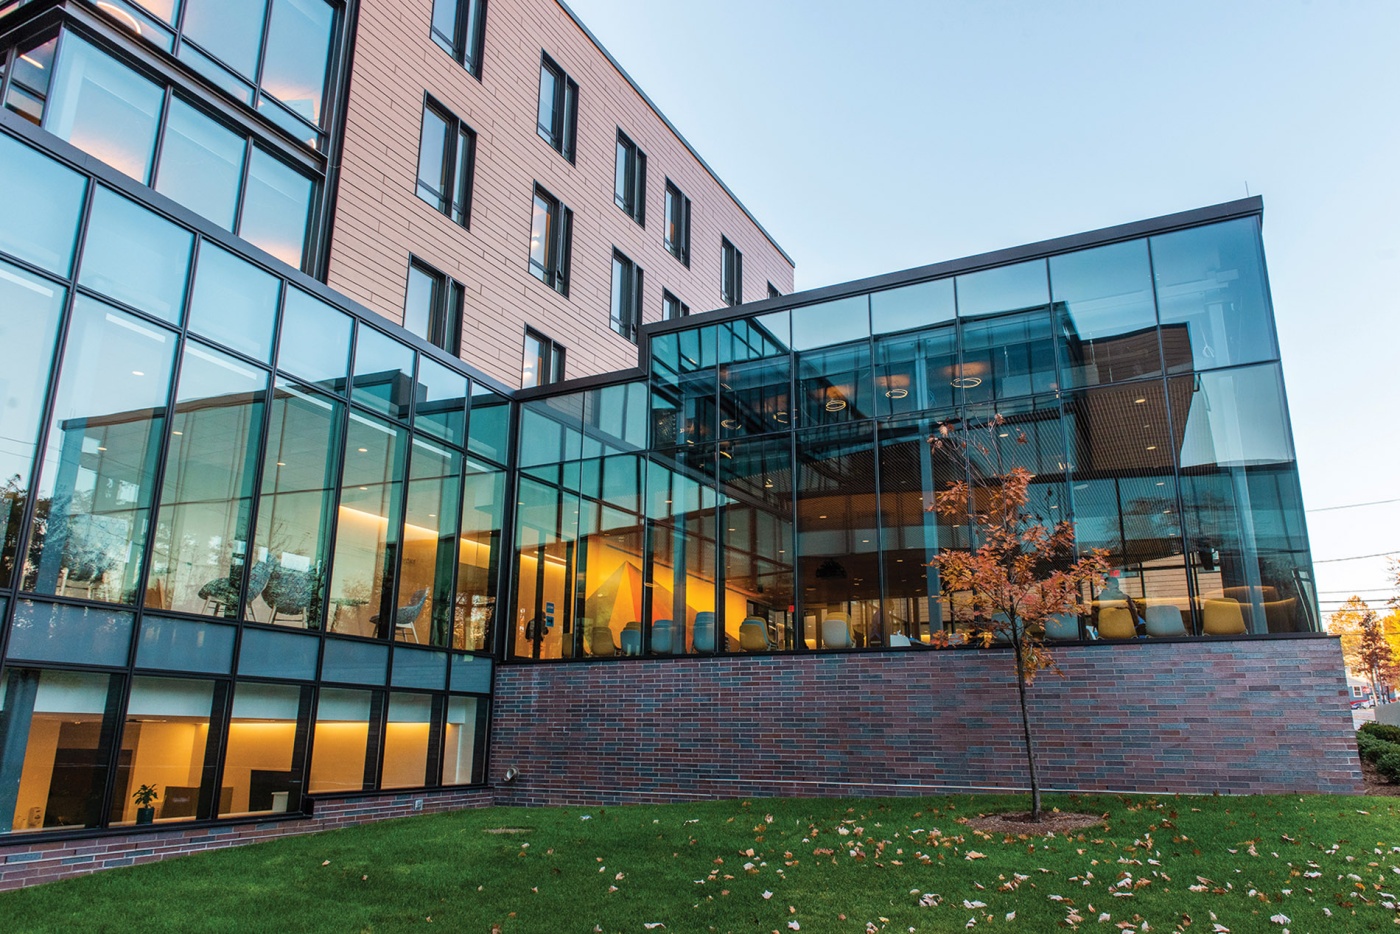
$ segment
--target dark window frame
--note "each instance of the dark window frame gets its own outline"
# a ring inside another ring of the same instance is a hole
[[[647,159],[645,153],[619,127],[617,131],[615,177],[615,202],[620,209],[644,228],[645,224],[646,174]]]
[[[691,200],[667,177],[663,205],[663,248],[689,269],[690,263],[690,238]],[[679,215],[676,219],[677,237],[673,242],[669,236],[673,203]]]
[[[688,316],[690,312],[689,306],[670,291],[663,288],[662,296],[663,312],[663,320],[673,320]]]
[[[445,36],[435,28],[432,21],[434,17],[430,15],[430,36],[436,44],[446,52],[477,80],[481,80],[482,62],[484,50],[485,23],[487,12],[487,0],[434,0],[433,9],[434,14],[440,5],[453,4],[456,8],[453,36]]]
[[[726,306],[740,305],[743,301],[742,286],[743,282],[742,253],[728,238],[721,236],[721,297]]]
[[[536,182],[533,189],[531,230],[533,236],[533,208],[536,201],[541,202],[546,207],[548,238],[545,244],[544,264],[536,263],[532,255],[527,259],[531,274],[563,296],[568,298],[571,258],[572,210]]]
[[[554,79],[554,96],[550,106],[550,123],[548,127],[539,121],[537,107],[537,134],[572,164],[576,157],[576,147],[578,84],[546,53],[542,51],[540,93],[543,94],[543,74],[548,71]]]
[[[544,362],[542,369],[544,373],[537,372],[535,386],[543,386],[561,382],[564,378],[566,356],[567,350],[563,345],[539,331],[527,325],[525,329],[525,341],[534,340],[543,351],[540,357]],[[532,388],[523,386],[524,360],[524,352],[522,352],[522,388]]]
[[[610,291],[610,325],[612,330],[633,343],[638,343],[640,326],[642,322],[642,303],[644,272],[636,263],[614,247],[612,254],[612,279]]]
[[[782,293],[769,281],[767,284],[767,297],[771,299],[782,297]]]
[[[445,182],[443,192],[433,192],[420,175],[416,178],[415,191],[419,199],[464,228],[469,229],[473,193],[477,133],[473,129],[430,95],[425,94],[423,106],[425,119],[429,112],[446,124],[445,143],[440,162],[440,173]],[[418,166],[421,168],[424,142],[421,122]],[[463,147],[466,151],[464,169],[461,158]],[[436,198],[430,199],[428,193],[436,194]],[[464,196],[459,190],[465,188]]]
[[[410,253],[406,276],[404,323],[405,329],[415,333],[407,327],[407,278],[416,269],[433,281],[433,287],[428,317],[427,333],[418,335],[431,344],[449,353],[454,357],[460,357],[465,307],[465,289],[461,283]]]

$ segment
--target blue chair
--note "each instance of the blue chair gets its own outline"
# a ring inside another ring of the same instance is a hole
[[[662,619],[651,623],[651,653],[656,654],[671,654],[673,650],[673,636],[674,630],[673,621],[669,619]]]
[[[619,638],[620,648],[623,655],[632,656],[641,655],[641,634],[640,623],[635,620],[626,624]]]
[[[705,653],[711,653],[715,651],[716,644],[715,633],[715,613],[710,611],[701,611],[696,614],[693,637],[693,643],[695,651]]]

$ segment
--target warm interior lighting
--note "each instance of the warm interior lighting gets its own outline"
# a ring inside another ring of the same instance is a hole
[[[909,394],[907,389],[901,388],[893,388],[886,391],[885,395],[891,399],[901,399],[906,398]]]
[[[360,447],[357,449],[359,453],[367,453],[368,449],[365,447]]]
[[[785,410],[780,410],[773,413],[773,419],[781,424],[788,424],[788,412]]]
[[[173,429],[172,434],[176,436],[182,436],[183,432],[178,430],[174,430]]]
[[[99,1],[96,5],[100,9],[132,30],[138,36],[142,35],[140,23],[134,16],[127,11],[111,3]]]
[[[41,70],[45,70],[45,65],[33,58],[27,54],[22,54],[18,57],[23,61]]]
[[[1147,400],[1144,398],[1138,398],[1134,400],[1135,404],[1144,404]]]
[[[1153,451],[1157,449],[1157,445],[1150,445],[1146,447],[1146,450],[1151,451]]]
[[[825,407],[826,411],[831,412],[836,412],[846,408],[846,401],[839,399],[832,399],[826,402]]]
[[[721,426],[729,430],[735,430],[739,428],[741,424],[736,420],[731,418],[721,419]]]
[[[278,462],[277,461],[276,466],[281,467],[285,467],[287,463],[283,462]]]

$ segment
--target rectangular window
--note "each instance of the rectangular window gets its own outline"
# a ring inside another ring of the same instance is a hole
[[[643,277],[642,269],[620,252],[614,250],[612,265],[611,309],[610,323],[613,330],[635,343],[638,338],[638,331],[641,321],[641,301]]]
[[[531,272],[543,282],[567,297],[571,246],[572,212],[546,191],[537,185],[534,194],[529,264]]]
[[[722,276],[721,289],[722,299],[727,306],[742,304],[742,253],[726,238],[722,238]]]
[[[617,136],[615,174],[615,203],[626,213],[641,225],[645,226],[646,155],[620,129]]]
[[[781,297],[782,293],[769,281],[767,284],[767,297],[770,299]]]
[[[689,306],[667,290],[663,290],[663,318],[669,320],[684,317],[689,314]]]
[[[434,0],[432,15],[431,34],[434,41],[460,63],[475,77],[481,78],[481,63],[484,40],[484,24],[486,9],[486,0]]]
[[[690,202],[671,181],[667,180],[665,192],[665,215],[663,236],[665,249],[688,267],[690,262],[690,220],[691,206]]]
[[[417,184],[417,195],[425,202],[463,227],[469,227],[476,133],[430,98],[425,102],[421,132]]]
[[[577,121],[577,107],[578,85],[546,54],[542,54],[539,93],[537,129],[540,136],[571,163],[575,160],[575,136]]]
[[[527,327],[525,337],[522,376],[522,389],[546,385],[562,381],[564,376],[565,348],[551,339]]]
[[[461,284],[412,258],[409,265],[404,311],[404,327],[435,345],[455,355],[460,354],[463,302],[463,288]]]

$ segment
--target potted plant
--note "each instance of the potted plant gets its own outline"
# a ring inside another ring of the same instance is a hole
[[[151,804],[159,797],[156,785],[142,784],[132,796],[137,805],[136,822],[139,825],[154,823],[155,809]]]

